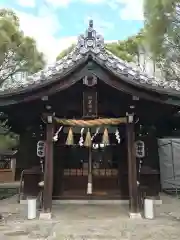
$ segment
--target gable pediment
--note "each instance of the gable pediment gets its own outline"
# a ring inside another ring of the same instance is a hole
[[[93,27],[92,20],[91,23],[86,31],[84,35],[79,35],[77,44],[73,50],[66,56],[52,65],[48,66],[44,69],[30,76],[20,79],[16,79],[11,82],[11,79],[7,79],[1,84],[0,89],[0,96],[3,96],[11,94],[18,94],[18,93],[40,88],[46,85],[59,81],[69,75],[90,58],[98,65],[104,68],[122,81],[123,81],[134,86],[161,93],[166,94],[175,95],[179,95],[180,91],[180,85],[178,81],[167,81],[164,79],[157,79],[148,75],[140,70],[140,68],[133,63],[128,63],[120,59],[105,49],[104,38],[96,32]]]

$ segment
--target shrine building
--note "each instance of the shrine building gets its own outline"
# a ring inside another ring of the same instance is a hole
[[[129,200],[129,210],[130,216],[139,215],[139,188],[143,189],[147,196],[158,197],[161,188],[157,139],[166,136],[172,135],[175,127],[179,124],[172,118],[180,110],[180,84],[176,81],[160,80],[148,75],[124,61],[118,58],[106,50],[103,37],[97,33],[93,27],[93,23],[91,20],[85,34],[79,36],[77,44],[69,54],[54,64],[26,78],[13,80],[8,79],[0,84],[0,111],[8,116],[8,121],[14,132],[20,134],[20,142],[16,164],[16,171],[17,179],[25,170],[39,169],[40,175],[39,181],[44,178],[43,203],[43,212],[50,215],[54,199],[59,201],[68,199],[91,200]],[[34,194],[37,188],[36,183],[31,181],[31,188],[25,194],[24,198]]]

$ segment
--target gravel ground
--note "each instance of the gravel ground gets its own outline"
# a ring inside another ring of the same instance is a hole
[[[36,220],[26,220],[26,206],[16,204],[16,197],[6,200],[2,200],[0,206],[0,212],[3,213],[4,219],[0,224],[0,240],[28,240],[32,239],[41,240],[98,240],[102,239],[105,240],[165,240],[170,239],[172,240],[179,239],[180,233],[180,199],[174,198],[166,195],[162,195],[163,204],[156,207],[156,218],[153,220],[142,219],[138,220],[129,219],[127,213],[129,208],[125,205],[74,205],[70,204],[64,205],[55,205],[53,208],[53,219],[48,221]]]

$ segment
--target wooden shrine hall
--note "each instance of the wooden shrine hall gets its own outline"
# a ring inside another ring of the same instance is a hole
[[[91,20],[84,35],[80,35],[76,46],[69,54],[51,66],[26,78],[18,79],[6,79],[0,86],[0,104],[1,110],[8,118],[8,122],[12,126],[12,130],[20,135],[20,142],[16,164],[16,175],[19,176],[22,171],[38,167],[44,182],[43,193],[43,213],[50,216],[53,200],[80,199],[129,199],[129,212],[132,217],[139,216],[140,212],[139,205],[139,189],[143,189],[147,196],[158,196],[160,191],[160,180],[157,138],[172,135],[174,130],[178,125],[173,116],[179,111],[180,101],[180,84],[176,81],[161,80],[148,76],[132,65],[118,58],[106,50],[103,37],[94,30]],[[32,189],[36,185],[32,183]]]

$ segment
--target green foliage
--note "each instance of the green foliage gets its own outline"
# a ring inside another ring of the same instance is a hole
[[[10,132],[10,129],[8,125],[7,126],[7,121],[0,121],[0,150],[5,150],[14,148],[18,145],[19,141],[19,139],[18,135],[14,134],[15,133]]]
[[[127,53],[126,46],[125,42],[119,41],[116,43],[109,43],[105,45],[105,48],[116,56],[128,62],[132,62],[133,61],[133,57],[128,51]]]
[[[19,26],[19,19],[15,13],[10,9],[6,9],[2,8],[4,9],[0,9],[0,17],[2,17],[10,20],[10,22],[12,22],[17,26]]]
[[[23,32],[20,29],[19,24],[19,20],[15,13],[11,10],[7,9],[0,9],[0,82],[2,82],[9,77],[13,77],[15,73],[22,72],[33,73],[43,68],[45,64],[44,58],[42,53],[37,51],[35,39],[24,36]]]
[[[157,64],[162,70],[167,78],[168,79],[172,78],[173,79],[179,79],[180,75],[179,73],[180,47],[180,4],[180,0],[145,0],[144,3],[145,28],[145,38],[153,57]]]
[[[167,34],[171,24],[170,15],[172,14],[173,10],[173,5],[172,3],[176,1],[172,0],[163,0],[165,1],[159,0],[150,0],[152,1],[145,0],[144,3],[144,10],[145,20],[146,38],[148,41],[150,48],[150,49],[154,55],[155,58],[158,58],[160,54],[162,54],[164,50],[163,48],[163,44],[166,33]]]
[[[8,125],[7,124],[7,120],[5,121],[0,121],[0,135],[7,135],[5,134],[9,133],[10,129]]]
[[[11,149],[17,147],[18,143],[18,137],[12,137],[12,135],[8,135],[10,134],[6,135],[0,135],[0,150],[6,150]]]
[[[65,49],[57,56],[56,60],[60,60],[61,59],[67,55],[74,49],[75,45],[76,44],[74,44],[70,45],[67,49]]]
[[[142,31],[135,36],[129,37],[127,40],[119,41],[116,43],[109,43],[105,45],[106,49],[113,53],[115,55],[123,60],[127,61],[128,62],[136,61],[139,56],[139,47],[142,46],[143,48],[143,40],[144,38],[143,31]]]

